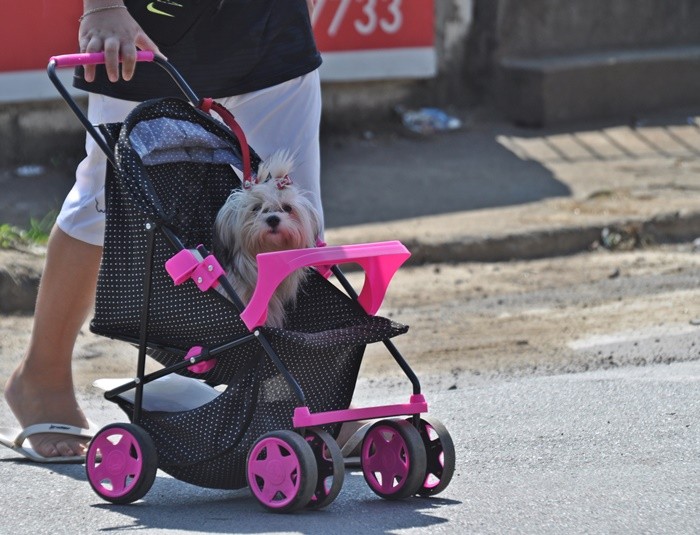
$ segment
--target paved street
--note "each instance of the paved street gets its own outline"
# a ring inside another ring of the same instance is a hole
[[[153,534],[202,533],[339,533],[540,533],[544,534],[577,533],[697,533],[700,528],[700,362],[695,362],[493,382],[467,388],[426,392],[434,414],[447,425],[457,445],[457,469],[451,485],[439,497],[391,502],[380,499],[369,490],[359,472],[350,472],[338,499],[326,510],[279,516],[263,512],[247,491],[219,491],[197,488],[160,474],[145,500],[130,506],[113,506],[99,500],[85,480],[82,466],[42,466],[11,460],[3,452],[0,473],[5,491],[0,533],[79,534],[134,532]],[[361,383],[358,400],[370,401],[377,391]],[[100,416],[121,418],[114,408],[106,407]],[[98,408],[92,400],[90,410]]]

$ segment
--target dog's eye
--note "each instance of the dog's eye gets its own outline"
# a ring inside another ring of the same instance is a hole
[[[261,207],[262,207],[261,204],[256,204],[252,207],[251,211],[253,212],[257,212],[260,211]]]
[[[288,204],[284,204],[282,207],[285,212],[290,213],[292,212],[292,206]]]

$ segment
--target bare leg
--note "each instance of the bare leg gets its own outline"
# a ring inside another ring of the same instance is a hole
[[[102,248],[72,238],[55,226],[52,232],[47,249],[46,262],[37,299],[33,328],[28,349],[6,384],[5,393],[6,401],[22,427],[44,422],[62,423],[87,428],[88,423],[76,399],[72,376],[72,354],[77,336],[93,305],[98,271]],[[86,445],[83,441],[64,435],[43,434],[32,437],[31,445],[39,454],[46,456],[64,456],[79,455],[85,452]]]
[[[336,439],[337,443],[342,449],[349,440],[361,427],[367,423],[367,421],[361,420],[359,421],[352,421],[344,422],[341,426],[338,436]],[[352,452],[351,455],[355,455],[355,452]]]

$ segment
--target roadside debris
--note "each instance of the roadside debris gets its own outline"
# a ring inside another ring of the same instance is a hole
[[[411,132],[422,135],[431,135],[441,132],[458,130],[462,128],[463,124],[459,118],[452,116],[440,109],[432,107],[425,107],[414,110],[408,109],[400,105],[393,108],[401,120],[403,125]]]
[[[24,165],[16,168],[14,172],[19,177],[31,177],[40,176],[44,174],[46,170],[44,166],[40,165]]]
[[[623,227],[618,227],[612,226],[603,228],[601,232],[600,245],[609,250],[631,250],[644,244],[641,236],[640,229],[633,225]]]

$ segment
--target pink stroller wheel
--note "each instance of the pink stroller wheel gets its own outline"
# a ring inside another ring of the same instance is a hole
[[[422,416],[418,429],[424,444],[426,452],[427,464],[425,477],[421,486],[418,490],[418,494],[422,496],[430,496],[438,494],[448,486],[452,478],[455,468],[456,458],[454,444],[448,431],[440,421],[432,417]]]
[[[311,446],[299,435],[292,431],[282,430],[265,434],[254,444],[248,456],[246,473],[249,486],[256,499],[267,509],[274,512],[292,512],[305,506],[311,499],[314,494],[318,477],[316,462]]]
[[[313,509],[319,509],[327,506],[334,501],[341,489],[344,481],[345,469],[342,453],[337,443],[329,433],[318,428],[311,428],[307,430],[306,439],[313,451],[316,461],[318,476],[314,493],[306,507]]]
[[[89,446],[86,458],[86,471],[88,480],[94,491],[105,500],[118,504],[131,503],[143,497],[150,489],[155,479],[157,468],[157,451],[150,436],[141,428],[133,424],[111,424],[100,430],[94,437]]]
[[[403,499],[416,493],[423,482],[426,470],[426,453],[419,433],[409,422],[402,420],[381,420],[373,425],[368,431],[362,443],[361,458],[362,469],[365,479],[372,490],[381,497],[388,499]]]

